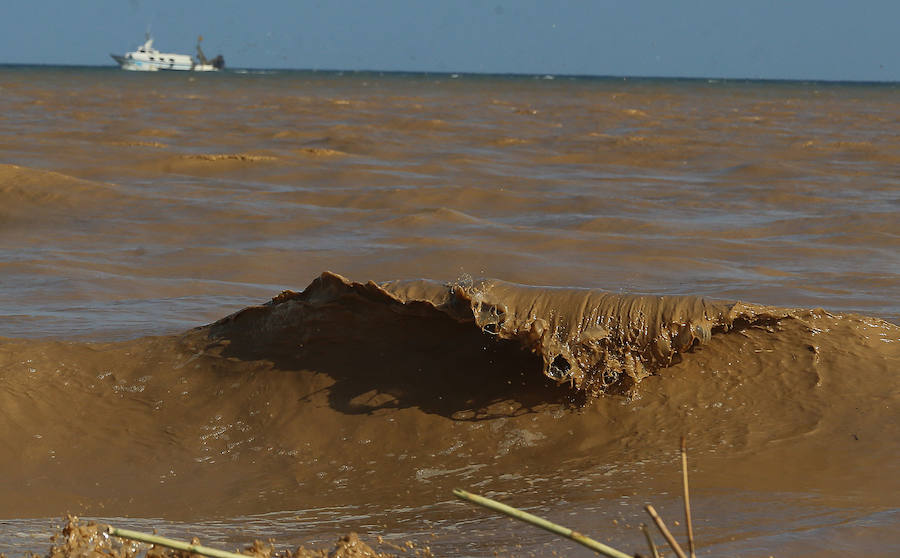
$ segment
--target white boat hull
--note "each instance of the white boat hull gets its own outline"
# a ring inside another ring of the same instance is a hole
[[[162,62],[136,59],[114,54],[110,56],[119,64],[121,69],[131,71],[217,71],[220,69],[208,64],[189,63],[191,64],[180,63]]]
[[[199,62],[187,54],[163,53],[153,48],[151,39],[148,34],[147,41],[135,51],[121,55],[111,54],[112,58],[118,63],[121,69],[131,71],[218,71],[224,67],[224,60],[220,56],[208,63],[198,45],[198,52]]]

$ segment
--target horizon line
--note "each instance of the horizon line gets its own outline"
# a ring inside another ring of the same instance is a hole
[[[591,74],[536,72],[532,73],[512,72],[459,71],[433,70],[395,70],[361,69],[304,68],[276,67],[278,68],[227,67],[220,72],[207,72],[203,74],[236,73],[240,71],[257,72],[298,72],[340,74],[394,74],[401,75],[446,76],[456,79],[462,76],[493,77],[515,77],[544,79],[551,81],[558,78],[569,79],[648,80],[675,80],[721,82],[727,81],[736,82],[768,82],[825,84],[890,85],[900,84],[900,80],[849,79],[803,78],[739,77],[672,75],[637,75]],[[70,64],[48,63],[14,63],[0,62],[0,68],[21,67],[50,68],[60,68],[121,69],[113,64]],[[195,73],[163,70],[158,72],[132,72],[135,73]]]

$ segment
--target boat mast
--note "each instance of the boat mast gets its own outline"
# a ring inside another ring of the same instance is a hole
[[[152,45],[153,41],[150,30],[150,26],[148,23],[147,29],[145,33],[145,42],[143,46],[144,51],[149,52],[152,50]]]
[[[208,65],[209,63],[203,52],[201,48],[201,43],[203,39],[202,35],[198,36],[197,51],[197,55],[199,62],[203,65]]]

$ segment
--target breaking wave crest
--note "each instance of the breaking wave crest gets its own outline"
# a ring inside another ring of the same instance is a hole
[[[302,292],[285,291],[263,306],[245,309],[210,326],[210,337],[251,336],[256,347],[271,346],[276,338],[295,339],[301,347],[317,344],[316,333],[327,329],[322,323],[354,315],[354,327],[366,327],[364,322],[377,323],[376,313],[434,320],[448,320],[476,328],[486,335],[483,342],[489,342],[489,337],[513,341],[541,358],[544,376],[595,395],[601,392],[626,390],[655,372],[681,360],[692,348],[709,342],[712,336],[735,328],[773,322],[791,316],[790,310],[739,303],[718,303],[691,296],[652,296],[617,294],[585,289],[528,287],[495,280],[462,281],[446,284],[423,280],[357,284],[333,273],[325,272]]]

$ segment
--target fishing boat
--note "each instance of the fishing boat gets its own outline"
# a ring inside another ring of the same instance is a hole
[[[148,33],[145,38],[145,42],[134,51],[122,55],[110,54],[123,70],[138,71],[213,71],[223,70],[225,63],[221,54],[211,60],[207,59],[201,48],[202,36],[198,37],[197,52],[196,59],[186,54],[167,53],[161,52],[153,47],[153,39]]]

